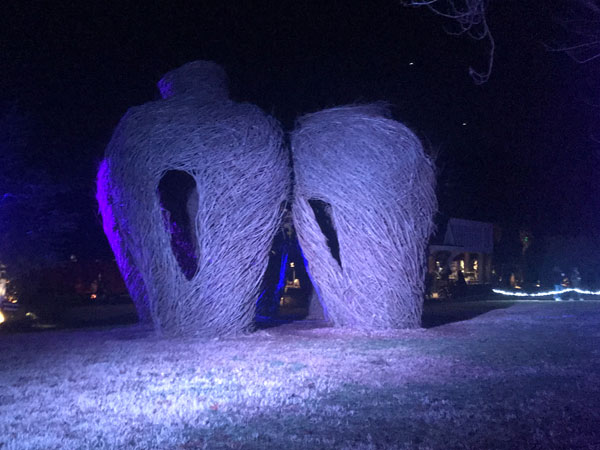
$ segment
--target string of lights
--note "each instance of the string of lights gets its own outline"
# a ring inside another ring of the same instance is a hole
[[[576,288],[564,288],[566,289],[552,291],[529,293],[525,292],[511,291],[507,291],[499,289],[492,289],[493,292],[499,294],[511,296],[524,297],[541,297],[559,295],[569,292],[575,292],[582,295],[600,295],[600,290],[596,291],[584,290]]]

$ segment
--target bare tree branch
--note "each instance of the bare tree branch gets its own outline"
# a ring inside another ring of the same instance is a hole
[[[461,35],[465,34],[476,40],[487,40],[489,45],[487,67],[483,70],[477,70],[469,66],[469,74],[477,84],[482,84],[488,81],[491,74],[494,61],[495,46],[495,42],[488,26],[486,15],[487,5],[487,0],[403,0],[404,6],[419,7],[424,6],[439,16],[452,20],[455,26],[459,27],[455,30],[447,28],[446,32],[453,35]]]
[[[575,0],[570,4],[571,8],[560,22],[563,27],[567,32],[569,36],[566,43],[554,46],[545,46],[550,51],[554,51],[563,52],[570,56],[573,60],[579,63],[587,63],[600,57],[600,4],[595,0]]]

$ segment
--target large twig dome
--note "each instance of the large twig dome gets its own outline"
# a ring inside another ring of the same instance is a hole
[[[435,179],[432,161],[424,154],[421,144],[411,131],[401,124],[388,118],[387,110],[382,105],[335,108],[301,117],[291,139],[295,178],[295,195],[293,209],[294,222],[313,282],[332,322],[338,326],[378,329],[385,328],[406,328],[420,326],[423,298],[424,258],[427,241],[432,229],[432,220],[436,205],[434,189]]]
[[[164,99],[130,109],[120,122],[107,148],[98,178],[98,198],[106,232],[122,272],[141,316],[149,315],[157,330],[171,334],[225,335],[246,330],[252,323],[255,304],[273,236],[280,222],[290,183],[287,153],[282,145],[282,132],[277,122],[252,105],[234,103],[226,97],[226,80],[222,68],[211,62],[194,62],[168,73],[159,84]]]

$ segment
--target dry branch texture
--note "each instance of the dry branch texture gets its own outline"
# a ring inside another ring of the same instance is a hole
[[[213,62],[196,61],[169,73],[158,84],[164,99],[130,109],[120,122],[107,148],[98,183],[98,197],[105,228],[123,274],[141,316],[146,306],[156,330],[168,334],[223,335],[244,331],[251,325],[259,286],[268,261],[268,251],[282,215],[281,205],[287,200],[290,178],[287,153],[282,145],[282,132],[277,122],[252,105],[235,103],[227,99],[225,72]],[[171,248],[171,238],[157,190],[162,176],[169,170],[184,171],[195,179],[197,194],[187,211],[197,211],[191,219],[196,244],[197,269],[189,281],[184,275]]]
[[[411,131],[401,124],[388,118],[387,110],[379,105],[337,107],[302,117],[291,139],[295,178],[293,213],[294,221],[311,277],[330,318],[335,325],[371,329],[420,327],[423,297],[424,259],[427,240],[432,230],[432,219],[436,207],[434,170],[431,160],[424,154],[421,144]],[[333,256],[328,242],[317,221],[309,201],[314,199],[329,203],[331,220],[337,234],[341,266]]]
[[[131,260],[131,256],[128,252],[125,245],[120,228],[114,215],[112,206],[113,200],[111,193],[117,190],[112,184],[106,159],[100,165],[97,177],[97,192],[96,197],[99,205],[103,223],[103,228],[115,256],[116,261],[128,290],[136,307],[139,321],[143,323],[150,323],[152,319],[150,312],[150,306],[147,293],[146,288],[141,275]]]

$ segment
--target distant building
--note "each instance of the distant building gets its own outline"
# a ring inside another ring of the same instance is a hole
[[[459,277],[459,271],[463,274],[467,285],[491,283],[492,275],[492,261],[494,237],[494,228],[492,223],[454,218],[450,218],[446,225],[445,230],[439,229],[440,233],[432,239],[428,253],[428,295],[433,298],[447,296],[449,285],[457,281]]]

